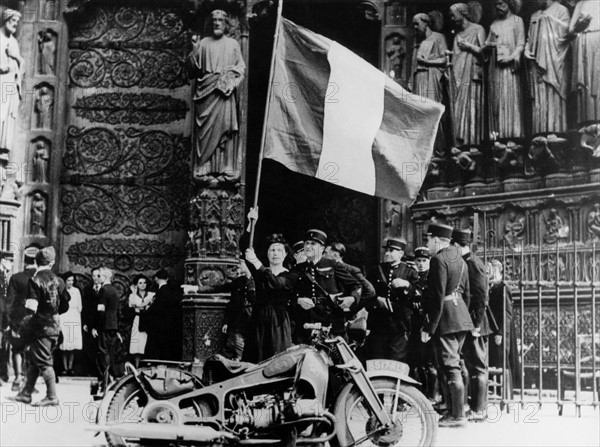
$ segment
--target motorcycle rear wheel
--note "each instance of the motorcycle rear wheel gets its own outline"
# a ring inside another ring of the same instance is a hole
[[[130,423],[140,422],[142,413],[148,402],[147,397],[134,378],[132,377],[116,389],[115,393],[108,406],[105,424]],[[107,432],[105,434],[109,447],[129,447],[143,445],[161,445],[168,446],[170,441],[157,441],[142,439],[132,440]],[[202,408],[192,402],[189,406],[180,410],[184,413],[198,417],[202,417]]]
[[[396,420],[398,424],[396,433],[387,438],[373,436],[356,445],[365,446],[390,447],[395,446],[430,446],[435,445],[437,434],[436,414],[427,398],[416,388],[401,383],[398,390],[398,394]],[[376,421],[372,413],[364,403],[364,399],[361,392],[355,385],[341,393],[335,406],[334,413],[338,422],[336,436],[331,442],[332,447],[345,447],[351,445],[375,429]],[[397,380],[389,378],[378,378],[371,381],[380,399],[391,417],[397,385]]]

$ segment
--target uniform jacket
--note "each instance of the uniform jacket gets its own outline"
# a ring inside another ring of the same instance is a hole
[[[9,281],[6,304],[8,308],[10,326],[17,331],[23,319],[28,313],[27,309],[25,307],[25,302],[28,298],[29,286],[29,282],[36,272],[36,267],[31,268],[27,268],[23,271],[12,275]]]
[[[395,267],[384,263],[369,270],[367,277],[373,284],[376,292],[375,298],[369,301],[365,308],[369,311],[368,322],[368,327],[371,332],[375,333],[402,334],[410,332],[412,312],[412,304],[418,284],[418,274],[413,268],[402,262]],[[378,307],[377,297],[389,298],[394,311],[392,312],[384,308]],[[408,288],[393,288],[390,283],[397,278],[406,279],[410,284]]]
[[[468,310],[470,299],[470,294],[468,268],[464,260],[459,247],[451,245],[439,251],[431,260],[428,281],[428,309],[424,331],[432,334],[436,333],[442,335],[473,330],[474,327]],[[460,296],[456,301],[444,299],[456,291]]]
[[[100,331],[117,330],[119,329],[120,317],[120,305],[119,294],[116,288],[111,284],[105,284],[101,287],[98,301],[98,305],[104,304],[105,308],[104,312],[97,311],[96,329]]]
[[[366,301],[372,300],[376,295],[374,287],[370,281],[369,282],[363,273],[362,273],[361,269],[350,264],[342,263],[353,277],[358,280],[361,285],[361,301],[364,305],[365,300]]]
[[[488,320],[486,309],[489,303],[488,288],[488,280],[486,268],[482,260],[476,255],[470,252],[464,255],[463,258],[467,264],[469,276],[470,300],[469,310],[474,326],[480,328],[480,335],[486,336],[492,333]]]
[[[60,332],[59,319],[59,314],[65,313],[69,307],[70,296],[67,291],[63,280],[57,276],[49,269],[44,269],[36,272],[32,279],[29,282],[29,290],[27,300],[33,300],[37,302],[37,308],[28,325],[34,336],[39,337],[43,337],[58,336]]]
[[[332,334],[340,334],[345,332],[344,322],[356,313],[360,305],[360,283],[349,271],[344,264],[323,257],[318,263],[314,264],[307,261],[294,267],[288,276],[294,283],[294,293],[296,298],[301,297],[312,298],[316,303],[315,307],[307,311],[298,306],[296,308],[299,318],[298,323],[309,322],[319,322],[332,325]],[[344,296],[353,296],[356,300],[349,312],[345,312],[331,300],[323,299],[314,285],[306,275],[308,273],[328,294],[336,294],[340,293]]]
[[[244,334],[250,320],[252,313],[252,307],[255,301],[256,293],[254,280],[245,276],[241,276],[231,281],[231,297],[225,311],[225,322],[228,326],[228,332],[235,332]]]

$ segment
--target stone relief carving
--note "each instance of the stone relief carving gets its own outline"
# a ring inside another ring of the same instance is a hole
[[[145,131],[134,128],[115,128],[111,129],[102,127],[82,128],[71,126],[67,131],[66,150],[62,162],[70,175],[105,176],[115,178],[128,178],[133,177],[137,179],[158,178],[174,180],[178,183],[184,183],[189,174],[188,167],[190,139],[179,135],[155,130]]]
[[[68,234],[77,232],[98,235],[104,233],[122,234],[128,236],[144,233],[149,234],[159,234],[168,230],[180,230],[186,227],[185,204],[187,193],[186,185],[120,185],[87,184],[83,185],[64,185],[61,192],[63,233]]]
[[[581,135],[580,142],[580,146],[590,152],[594,158],[600,158],[600,124],[591,124],[580,129],[579,132]]]
[[[593,240],[600,243],[600,203],[595,202],[592,209],[588,212],[587,217],[587,222],[586,220],[588,232]]]

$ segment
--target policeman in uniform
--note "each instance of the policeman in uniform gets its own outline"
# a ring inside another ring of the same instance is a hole
[[[366,278],[361,269],[357,267],[344,262],[344,258],[346,254],[346,248],[341,242],[334,242],[329,244],[328,244],[324,251],[323,257],[331,259],[342,264],[355,279],[358,280],[361,285],[361,302],[364,302],[375,297],[376,294],[373,286]]]
[[[369,313],[368,326],[370,332],[365,347],[365,352],[368,359],[382,358],[406,362],[408,354],[408,342],[411,330],[411,321],[413,300],[418,282],[418,275],[416,270],[401,261],[403,255],[406,248],[406,243],[403,239],[389,238],[383,247],[385,250],[383,262],[368,271],[367,278],[374,286],[377,296],[364,305]]]
[[[488,278],[485,265],[481,259],[471,251],[469,245],[472,238],[471,230],[466,229],[454,229],[452,236],[453,241],[460,249],[468,268],[469,277],[470,299],[469,310],[475,329],[467,333],[462,351],[470,383],[469,389],[471,414],[474,421],[483,421],[485,417],[483,413],[486,402],[488,387],[488,337],[491,331],[486,312],[489,300],[488,291]]]
[[[306,233],[304,244],[304,253],[307,260],[293,268],[289,276],[295,282],[294,291],[297,298],[298,318],[294,339],[297,342],[309,342],[310,332],[303,329],[303,323],[308,322],[318,322],[332,326],[332,335],[345,335],[346,330],[345,325],[346,321],[352,318],[359,308],[361,292],[361,286],[358,280],[354,278],[342,264],[330,259],[323,257],[327,236],[322,230],[312,229]]]
[[[440,419],[439,426],[457,427],[466,425],[464,410],[464,385],[461,373],[460,354],[466,334],[475,329],[468,310],[470,295],[468,269],[459,248],[451,244],[453,227],[432,222],[427,229],[429,251],[436,254],[431,258],[428,282],[428,298],[426,320],[421,335],[422,342],[427,343],[433,336],[439,364],[447,386],[445,394],[446,402],[449,413]]]
[[[304,253],[304,241],[297,241],[293,246],[292,251],[293,249],[293,256],[295,260],[296,264],[299,264],[306,261],[306,257]]]

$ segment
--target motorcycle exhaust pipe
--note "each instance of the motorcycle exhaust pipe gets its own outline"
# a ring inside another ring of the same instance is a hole
[[[94,425],[85,429],[89,431],[95,431],[108,432],[121,437],[147,439],[174,441],[178,440],[183,441],[208,442],[217,440],[223,438],[237,442],[238,438],[234,434],[216,430],[208,426],[200,426],[178,425],[151,423],[118,423],[120,424],[98,425]]]

